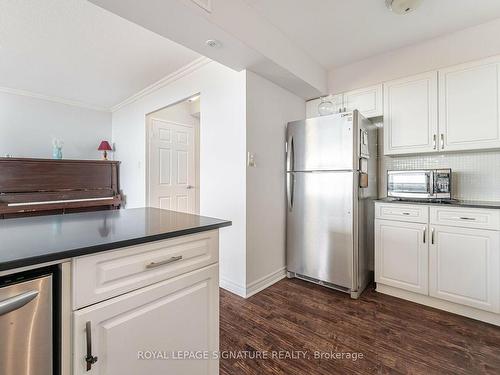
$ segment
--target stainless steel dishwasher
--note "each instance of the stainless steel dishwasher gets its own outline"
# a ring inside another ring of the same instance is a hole
[[[57,270],[44,270],[33,271],[0,277],[0,375],[51,375],[57,372],[57,366],[54,362],[56,349],[54,337],[55,318],[54,309],[54,295]]]

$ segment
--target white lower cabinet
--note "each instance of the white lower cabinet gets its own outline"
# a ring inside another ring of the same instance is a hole
[[[430,246],[429,266],[430,296],[473,307],[493,312],[499,312],[499,271],[500,267],[499,252],[499,232],[494,231],[462,228],[445,226],[434,226],[434,243]]]
[[[498,211],[494,209],[418,205],[407,205],[380,202],[376,204],[375,237],[375,279],[378,291],[495,324],[500,326],[500,231],[498,227]],[[403,208],[405,212],[420,212],[413,216],[413,223],[410,214],[399,220],[393,213],[399,213]],[[421,218],[426,218],[427,222],[423,223]]]
[[[401,222],[389,220],[376,220],[375,268],[376,282],[423,294],[428,294],[428,264],[427,225],[417,223]]]
[[[73,350],[73,375],[134,375],[138,374],[157,375],[174,374],[179,375],[218,374],[218,361],[214,359],[186,358],[192,356],[209,356],[218,349],[219,294],[218,283],[218,263],[113,298],[73,312],[74,345]],[[98,359],[87,369],[86,356],[94,356]]]

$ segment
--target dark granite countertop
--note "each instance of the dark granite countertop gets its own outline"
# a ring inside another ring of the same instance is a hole
[[[134,245],[211,230],[232,225],[230,221],[154,208],[138,208],[108,211],[104,211],[0,220],[0,271],[39,264]]]
[[[429,205],[447,206],[454,207],[474,208],[495,209],[500,209],[500,202],[492,201],[480,201],[458,200],[453,200],[445,202],[441,201],[434,202],[430,201],[404,200],[397,199],[391,198],[382,198],[375,201],[378,202],[404,204]]]

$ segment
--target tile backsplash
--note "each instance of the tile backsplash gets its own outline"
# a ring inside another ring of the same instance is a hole
[[[385,197],[387,189],[386,180],[387,170],[425,169],[448,168],[452,168],[452,192],[453,198],[466,200],[500,201],[500,151],[491,151],[489,152],[475,152],[417,155],[389,157],[380,152],[379,165],[379,197]]]

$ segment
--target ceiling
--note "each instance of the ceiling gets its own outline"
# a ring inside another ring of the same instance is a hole
[[[445,34],[492,20],[500,17],[500,0],[424,0],[418,10],[404,16],[399,16],[388,11],[383,0],[245,0],[326,69],[336,67]]]
[[[108,109],[200,57],[197,53],[83,0],[0,0],[0,87],[26,91],[46,96],[61,98],[104,109]]]

